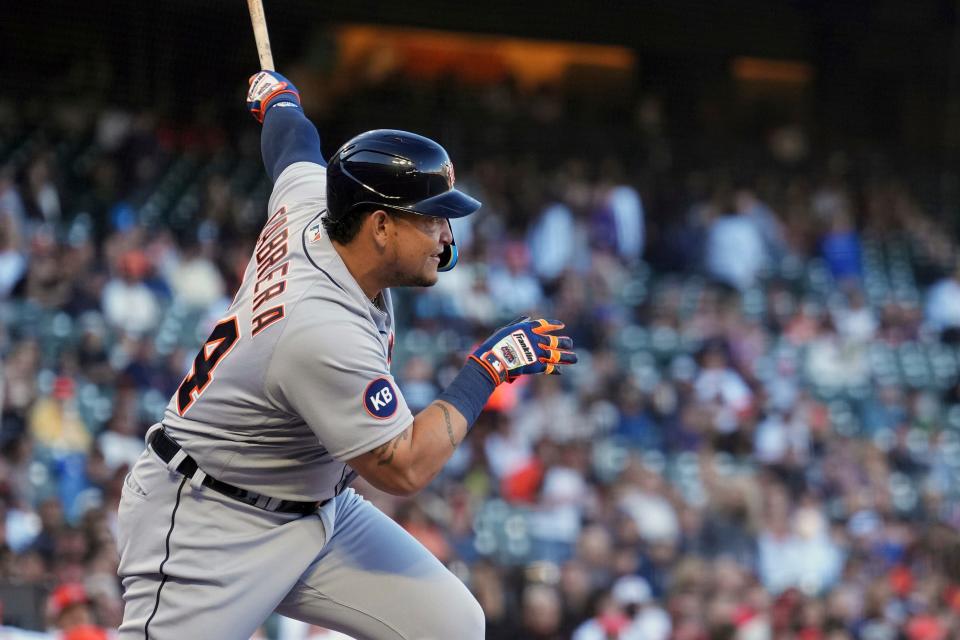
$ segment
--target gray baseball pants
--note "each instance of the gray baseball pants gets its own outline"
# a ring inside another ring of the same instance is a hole
[[[148,448],[126,478],[119,510],[120,575],[124,589],[125,610],[119,640],[247,640],[272,612],[345,633],[361,640],[481,640],[484,635],[484,615],[468,588],[407,532],[350,488],[309,516],[268,512],[204,488],[194,489],[189,480],[171,470]]]

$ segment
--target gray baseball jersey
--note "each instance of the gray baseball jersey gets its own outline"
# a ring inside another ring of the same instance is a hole
[[[411,424],[413,418],[389,370],[394,331],[391,298],[387,290],[374,302],[368,300],[322,229],[321,213],[325,211],[326,169],[316,163],[300,162],[287,167],[277,179],[269,204],[270,217],[259,237],[240,288],[224,319],[217,324],[164,413],[163,423],[171,436],[192,456],[206,473],[227,483],[274,498],[303,501],[324,500],[341,492],[356,475],[344,462],[389,441]]]

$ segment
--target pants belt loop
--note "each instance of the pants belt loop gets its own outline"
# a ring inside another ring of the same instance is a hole
[[[174,456],[171,457],[170,461],[166,463],[166,466],[169,471],[176,472],[180,464],[184,459],[188,457],[186,452],[181,448],[177,452]]]
[[[202,484],[205,479],[207,475],[203,470],[198,467],[190,481],[191,488],[195,491],[200,491],[202,488]]]

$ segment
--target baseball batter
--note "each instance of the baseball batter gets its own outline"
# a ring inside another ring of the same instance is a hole
[[[524,374],[553,373],[577,360],[569,338],[557,335],[562,323],[524,318],[499,330],[475,350],[458,376],[434,403],[414,417],[405,402],[389,369],[395,330],[389,286],[430,286],[458,260],[449,218],[472,214],[481,204],[454,188],[454,169],[443,147],[426,138],[401,131],[373,130],[348,141],[326,165],[316,130],[303,114],[297,90],[280,74],[263,71],[251,78],[247,106],[262,125],[263,162],[275,184],[265,222],[234,303],[205,342],[159,423],[147,433],[147,448],[126,479],[118,515],[125,610],[119,637],[165,640],[247,640],[272,611],[365,639],[475,640],[484,637],[483,612],[466,587],[409,534],[348,487],[357,475],[391,494],[411,495],[427,485],[451,456],[496,386]]]

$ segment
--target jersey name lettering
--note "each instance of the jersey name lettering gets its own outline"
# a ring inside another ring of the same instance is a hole
[[[257,242],[255,256],[257,280],[254,286],[254,294],[251,305],[253,316],[251,322],[251,335],[255,336],[262,330],[284,318],[286,309],[283,304],[272,306],[258,312],[264,304],[284,293],[287,285],[286,277],[289,271],[288,246],[289,235],[288,220],[285,207],[281,207],[268,221]]]
[[[277,230],[285,225],[287,221],[286,211],[286,207],[281,207],[276,213],[272,215],[265,225],[264,228],[258,238],[257,247],[258,248],[262,245],[265,239],[273,235]]]

